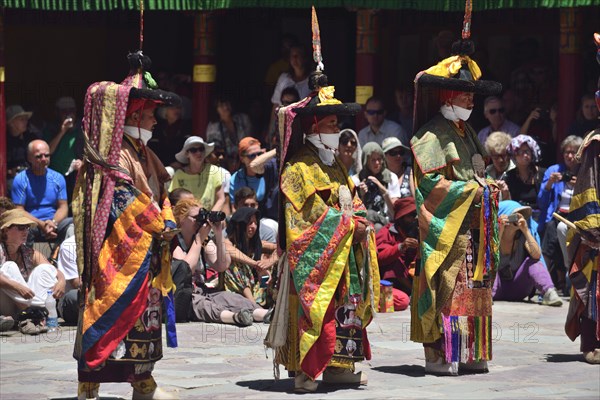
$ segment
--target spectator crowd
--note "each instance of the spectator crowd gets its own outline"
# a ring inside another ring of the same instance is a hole
[[[215,117],[202,132],[191,131],[191,109],[187,101],[176,107],[159,107],[154,114],[153,130],[144,143],[168,170],[163,189],[168,191],[179,231],[172,241],[172,276],[177,288],[175,300],[177,322],[204,321],[246,326],[258,321],[269,322],[276,291],[279,208],[279,127],[275,124],[277,108],[295,103],[308,95],[307,78],[312,69],[305,48],[292,37],[282,38],[282,58],[270,66],[265,83],[270,92],[270,124],[263,124],[235,107],[230,99],[220,96],[214,104]],[[501,260],[493,296],[498,300],[521,300],[539,295],[541,304],[561,306],[559,294],[568,295],[566,227],[555,215],[567,216],[578,168],[574,157],[586,133],[600,126],[594,94],[583,94],[579,109],[567,132],[556,132],[556,93],[546,65],[534,63],[519,68],[501,96],[486,97],[474,111],[481,116],[478,137],[487,152],[487,174],[496,181],[501,191],[500,216]],[[59,316],[67,323],[77,323],[76,299],[79,282],[71,202],[85,141],[76,100],[63,96],[55,102],[55,120],[44,124],[32,121],[32,113],[17,104],[6,107],[7,135],[7,177],[9,196],[1,199],[0,294],[1,329],[17,328],[28,334],[38,334],[46,328],[30,312],[44,305],[49,290],[58,301]],[[399,311],[408,308],[415,268],[419,262],[419,241],[411,151],[413,90],[408,83],[393,91],[394,104],[384,104],[387,93],[369,98],[363,108],[365,124],[357,127],[345,120],[341,121],[337,156],[367,208],[367,218],[375,228],[381,277],[393,287],[394,310]],[[36,242],[48,242],[50,251],[44,254],[35,246]],[[164,77],[159,82],[171,89],[177,86]],[[24,311],[30,318],[19,317]]]

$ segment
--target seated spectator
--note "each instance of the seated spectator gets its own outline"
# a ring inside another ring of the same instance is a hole
[[[575,120],[568,129],[568,135],[575,135],[583,138],[589,132],[600,127],[599,112],[594,94],[589,93],[583,95],[581,99],[581,104],[576,116]]]
[[[538,106],[534,107],[521,127],[521,134],[531,136],[536,142],[540,148],[543,156],[543,165],[548,166],[554,164],[555,160],[557,133],[557,103],[555,103],[549,108]]]
[[[361,146],[360,146],[357,133],[351,129],[342,129],[340,133],[338,151],[337,155],[344,165],[350,176],[358,174],[362,168],[361,160],[362,152]]]
[[[66,283],[65,288],[65,294],[60,300],[57,307],[59,315],[64,319],[65,323],[75,325],[77,324],[79,315],[78,298],[78,294],[81,283],[77,262],[75,234],[63,241],[58,252],[57,263],[57,268],[63,274]]]
[[[512,200],[500,202],[498,214],[500,223],[499,233],[500,241],[500,263],[492,292],[494,300],[520,301],[531,294],[535,287],[543,296],[542,304],[552,306],[561,306],[562,302],[555,289],[546,266],[543,264],[537,225],[531,218],[532,209],[527,206],[523,206]],[[516,216],[516,222],[510,222],[509,216]]]
[[[490,124],[479,131],[478,136],[481,143],[485,143],[489,135],[493,132],[500,131],[509,134],[512,138],[520,134],[520,127],[516,124],[506,118],[505,110],[502,99],[496,96],[489,96],[484,101],[484,117]]]
[[[207,140],[213,143],[219,143],[225,150],[226,157],[224,167],[230,171],[234,171],[239,167],[238,150],[238,143],[245,137],[250,136],[253,132],[249,117],[245,114],[241,113],[235,113],[230,100],[223,98],[217,99],[215,106],[218,116],[217,120],[209,123],[206,130]]]
[[[583,141],[579,136],[571,135],[564,139],[560,146],[563,158],[563,162],[549,167],[545,172],[538,195],[538,204],[540,208],[540,214],[538,231],[543,234],[542,247],[545,260],[558,288],[565,290],[565,279],[566,267],[569,263],[566,248],[566,240],[567,226],[553,217],[555,212],[564,217],[568,215],[579,165],[574,157]]]
[[[156,113],[157,119],[157,123],[153,130],[153,134],[147,145],[159,158],[164,166],[169,166],[180,167],[175,155],[184,145],[186,139],[191,135],[192,129],[190,120],[184,118],[183,105],[170,107],[162,106],[157,109]]]
[[[414,185],[412,167],[410,166],[411,152],[410,148],[402,144],[402,142],[397,138],[392,137],[384,139],[382,149],[385,155],[386,164],[389,170],[397,175],[399,179],[400,197],[402,198],[410,196],[414,196]]]
[[[394,218],[393,222],[383,227],[376,235],[377,253],[381,279],[391,282],[393,286],[394,310],[399,311],[405,310],[408,306],[412,287],[412,279],[414,275],[414,270],[419,254],[418,227],[416,216],[416,204],[413,197],[405,197],[394,202]]]
[[[368,125],[359,131],[358,135],[360,144],[363,148],[368,142],[376,142],[380,147],[382,144],[384,139],[388,137],[396,137],[400,139],[402,143],[408,143],[408,136],[405,130],[397,123],[385,118],[386,112],[383,101],[376,97],[370,97],[365,104],[365,117],[368,123]]]
[[[400,198],[400,189],[398,176],[386,168],[386,164],[383,151],[377,143],[370,142],[363,146],[362,163],[362,168],[359,174],[352,176],[352,180],[359,190],[359,194],[367,210],[367,218],[374,226],[376,232],[388,223],[390,217],[393,218],[393,203],[395,199]]]
[[[41,253],[25,245],[30,227],[36,225],[31,216],[21,209],[13,209],[3,213],[0,219],[0,314],[15,318],[19,312],[31,306],[40,308],[44,307],[47,295],[50,290],[55,298],[59,299],[64,295],[65,285],[64,275],[49,263]],[[30,319],[19,321],[19,330],[25,334],[37,334],[47,331],[43,323],[36,324]]]
[[[268,218],[278,222],[279,216],[279,164],[278,149],[274,148],[259,155],[250,161],[249,168],[257,174],[264,177],[266,186],[266,193],[262,203],[259,203],[259,209],[263,218]]]
[[[75,100],[71,97],[61,97],[56,102],[56,118],[54,122],[46,126],[44,130],[43,139],[48,143],[50,151],[51,158],[49,167],[54,170],[65,176],[67,183],[67,187],[68,199],[71,199],[76,180],[77,172],[82,163],[84,143],[81,120],[77,118],[77,112]]]
[[[515,165],[508,154],[508,150],[507,149],[512,139],[509,134],[502,132],[493,132],[487,138],[484,145],[486,151],[493,162],[486,169],[487,174],[493,179],[495,179],[501,191],[502,200],[510,199],[510,192],[504,180],[508,171],[514,169]]]
[[[27,160],[27,147],[30,142],[39,138],[28,130],[28,122],[32,115],[32,112],[27,112],[19,105],[12,105],[6,108],[6,155],[8,186],[9,191],[12,179],[20,172],[28,167]]]
[[[275,158],[271,157],[264,165],[258,165],[253,168],[251,166],[254,160],[266,152],[261,147],[261,143],[256,138],[248,137],[240,140],[239,151],[239,155],[242,162],[241,166],[232,176],[230,184],[230,199],[232,203],[235,202],[234,195],[240,188],[245,186],[250,187],[255,190],[259,205],[259,209],[264,216],[275,220],[278,220],[278,211],[277,204],[279,179],[277,162]],[[260,174],[256,171],[264,171]]]
[[[9,330],[13,328],[15,320],[10,316],[0,315],[0,332],[4,332]],[[15,207],[11,200],[7,197],[1,196],[0,199],[0,220],[3,213],[8,210],[14,209]]]
[[[12,199],[17,208],[23,209],[33,216],[36,226],[29,230],[28,246],[32,246],[34,241],[51,241],[59,245],[67,237],[73,235],[74,231],[72,218],[68,216],[67,190],[64,176],[48,167],[50,160],[49,145],[42,140],[34,140],[28,146],[28,158],[31,168],[21,172],[14,179],[12,190]]]
[[[279,130],[279,126],[275,126],[275,122],[277,119],[277,113],[280,107],[284,106],[286,107],[301,100],[298,90],[293,86],[289,86],[281,91],[281,95],[280,106],[273,106],[273,114],[271,117],[270,123],[274,126],[270,126],[266,134],[266,138],[265,142],[270,149],[275,149],[278,145],[280,135]]]
[[[275,244],[261,241],[258,222],[260,214],[256,208],[240,207],[232,216],[228,224],[226,246],[232,261],[231,265],[224,274],[219,275],[220,285],[228,291],[241,294],[247,299],[255,302],[264,307],[270,306],[271,302],[263,281],[270,281],[272,268],[277,264],[278,258]]]
[[[544,176],[545,168],[538,167],[537,164],[541,156],[540,149],[535,140],[527,135],[519,135],[513,138],[507,150],[516,166],[514,169],[507,171],[504,179],[510,191],[510,198],[518,202],[522,205],[531,206],[533,213],[533,219],[537,222],[540,211],[537,202],[537,196]]]
[[[396,109],[389,114],[389,119],[397,123],[408,133],[408,138],[412,137],[413,121],[414,91],[414,86],[412,83],[407,85],[402,85],[395,90],[395,97]]]
[[[225,199],[225,203],[223,207],[222,206],[222,211],[229,217],[232,213],[231,206],[231,202],[229,193],[231,177],[231,172],[222,166],[225,165],[224,157],[225,155],[225,149],[221,144],[217,142],[212,152],[208,154],[206,158],[209,163],[218,167],[220,171],[223,181],[222,185],[224,193]]]
[[[181,151],[176,154],[176,159],[181,163],[186,165],[181,169],[176,171],[172,179],[169,188],[169,192],[179,188],[184,188],[192,192],[195,198],[201,202],[207,209],[221,212],[225,204],[225,199],[223,183],[223,177],[220,172],[220,168],[207,162],[206,158],[213,151],[214,145],[211,143],[205,143],[203,139],[197,136],[191,136],[186,141]]]
[[[187,189],[183,188],[177,188],[170,192],[169,193],[168,197],[172,208],[180,201],[184,199],[187,199],[194,200],[195,198],[192,192]]]
[[[215,289],[209,280],[208,271],[224,272],[232,261],[225,249],[222,223],[212,223],[208,221],[202,225],[196,218],[201,209],[200,203],[195,200],[186,199],[180,201],[173,210],[177,225],[181,232],[173,239],[172,246],[173,250],[172,269],[173,280],[176,286],[175,301],[176,318],[177,322],[197,321],[233,324],[244,326],[250,325],[255,321],[262,321],[267,312],[254,302],[249,300],[238,294]],[[210,239],[211,231],[214,236]]]
[[[234,194],[234,211],[243,207],[248,207],[258,209],[258,202],[256,197],[256,193],[251,187],[242,187]],[[278,223],[274,219],[264,218],[260,218],[260,225],[259,234],[262,241],[273,243],[277,243]]]

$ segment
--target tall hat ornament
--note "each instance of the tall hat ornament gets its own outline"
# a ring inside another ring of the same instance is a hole
[[[280,107],[278,111],[278,119],[281,147],[280,168],[281,170],[289,157],[288,149],[298,149],[302,144],[302,132],[295,132],[302,130],[302,123],[295,123],[297,115],[302,121],[312,123],[323,117],[330,115],[347,116],[354,116],[362,109],[358,103],[343,103],[334,97],[335,87],[329,85],[327,75],[323,74],[324,67],[319,26],[316,11],[313,5],[311,23],[313,54],[313,59],[316,64],[316,70],[311,73],[308,79],[308,85],[311,92],[307,97],[286,107]]]

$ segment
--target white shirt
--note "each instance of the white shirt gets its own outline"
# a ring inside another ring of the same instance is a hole
[[[277,105],[281,105],[281,94],[284,89],[290,87],[294,87],[298,92],[301,100],[306,97],[311,93],[308,86],[308,77],[302,81],[296,82],[294,81],[289,73],[285,72],[280,75],[280,76],[276,84],[271,100],[272,104]]]
[[[63,241],[60,247],[57,262],[57,267],[64,275],[66,282],[65,293],[75,288],[70,285],[70,280],[74,279],[79,277],[77,262],[76,249],[75,235],[73,235]]]
[[[358,136],[361,147],[364,147],[367,142],[376,142],[381,146],[384,139],[388,137],[396,137],[404,144],[409,143],[408,136],[405,130],[397,123],[387,119],[384,119],[384,121],[377,133],[373,132],[370,125],[368,125],[359,131]]]

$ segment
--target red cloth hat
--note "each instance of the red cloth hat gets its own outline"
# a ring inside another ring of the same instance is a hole
[[[253,137],[243,137],[245,138],[241,139],[238,145],[238,149],[239,155],[240,157],[244,155],[248,148],[253,145],[258,145],[260,146],[261,144],[259,140]]]
[[[393,205],[394,213],[394,221],[398,220],[403,217],[416,211],[416,205],[415,201],[413,197],[407,197],[401,198],[396,200]]]

